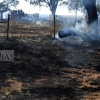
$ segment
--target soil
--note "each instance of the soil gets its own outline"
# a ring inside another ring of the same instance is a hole
[[[53,39],[50,34],[37,34],[37,32],[34,36],[25,38],[4,40],[0,38],[0,49],[3,50],[14,50],[14,61],[4,62],[6,61],[0,61],[0,100],[100,100],[100,47],[98,46],[81,46],[77,45],[73,46],[71,45],[67,45],[65,46],[61,44],[57,45],[58,44],[53,44]]]

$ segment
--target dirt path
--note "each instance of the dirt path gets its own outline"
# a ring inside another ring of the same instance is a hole
[[[99,100],[100,98],[100,72],[98,71],[100,66],[100,52],[99,48],[95,48],[93,47],[89,48],[75,47],[68,47],[62,48],[62,46],[53,44],[52,39],[49,35],[43,35],[41,36],[35,36],[31,38],[28,38],[10,41],[5,41],[0,42],[0,48],[5,49],[14,49],[15,51],[15,61],[13,62],[0,62],[0,100],[52,100]]]

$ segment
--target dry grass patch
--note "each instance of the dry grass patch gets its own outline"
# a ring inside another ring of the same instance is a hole
[[[15,91],[18,92],[20,92],[22,87],[22,82],[21,82],[16,79],[9,79],[5,81],[7,82],[3,83],[7,85],[6,86],[2,86],[0,90],[0,93],[7,94],[9,94]]]

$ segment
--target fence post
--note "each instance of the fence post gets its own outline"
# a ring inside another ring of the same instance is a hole
[[[7,30],[7,41],[9,37],[9,23],[10,15],[8,13],[8,19]]]
[[[56,25],[55,21],[56,23],[55,15],[54,13],[54,40],[55,38],[55,23]]]

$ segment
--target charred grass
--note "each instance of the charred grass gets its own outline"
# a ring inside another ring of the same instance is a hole
[[[99,100],[100,96],[100,72],[99,67],[100,63],[100,52],[99,47],[95,47],[93,46],[89,48],[85,47],[70,47],[72,46],[65,47],[61,45],[53,44],[53,39],[50,32],[48,27],[38,27],[29,25],[27,28],[26,25],[20,24],[20,26],[17,26],[17,33],[14,33],[12,38],[11,36],[7,42],[5,39],[0,38],[0,49],[5,50],[14,50],[15,52],[14,62],[0,62],[0,99],[3,100]]]

